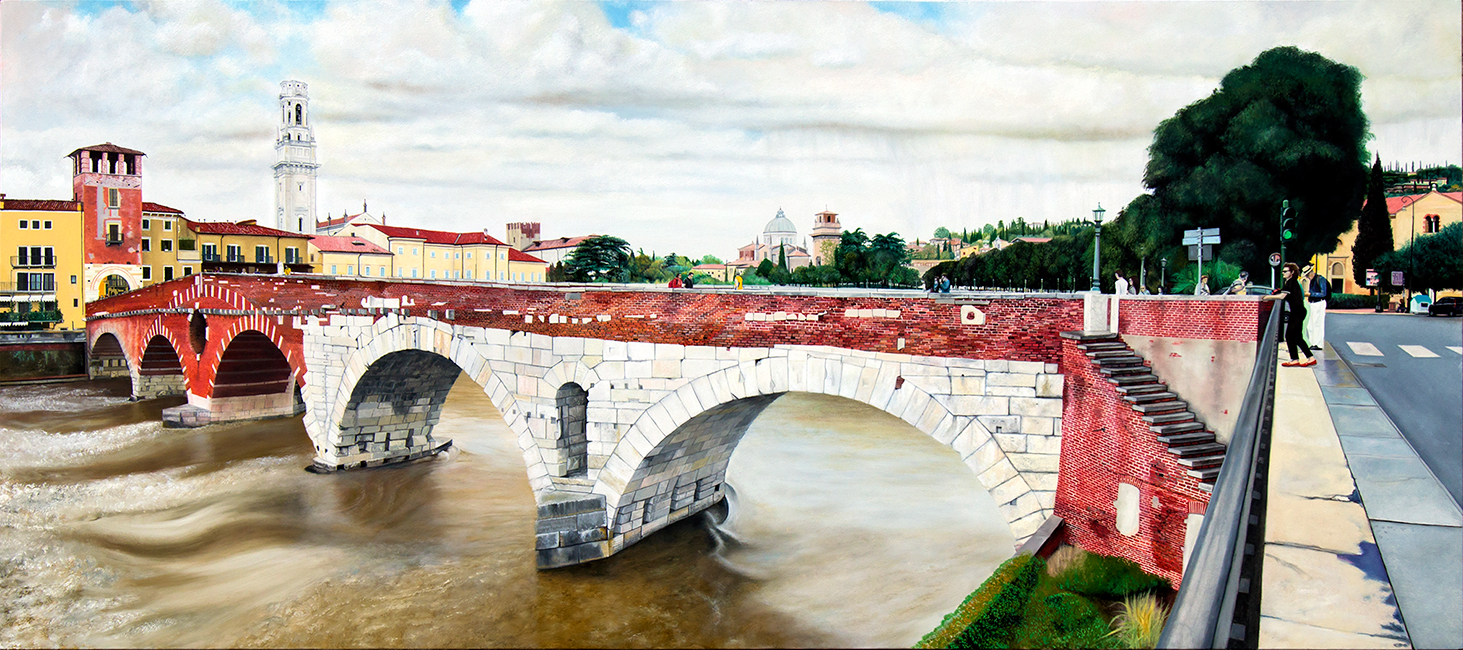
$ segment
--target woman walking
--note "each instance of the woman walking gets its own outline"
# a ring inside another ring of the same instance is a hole
[[[1290,361],[1280,364],[1287,367],[1310,366],[1316,365],[1317,361],[1311,353],[1310,346],[1305,342],[1303,326],[1306,314],[1305,297],[1298,281],[1299,267],[1293,263],[1286,263],[1283,268],[1284,285],[1280,289],[1263,299],[1268,300],[1284,300],[1289,312],[1286,324],[1285,339],[1289,349]],[[1301,361],[1296,351],[1298,350],[1305,356],[1305,360]]]

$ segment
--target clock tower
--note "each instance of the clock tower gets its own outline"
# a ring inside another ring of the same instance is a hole
[[[278,129],[276,145],[277,161],[274,165],[276,217],[276,229],[305,234],[316,234],[316,181],[318,165],[316,161],[316,144],[309,115],[307,83],[289,80],[282,82],[279,98],[281,122]]]

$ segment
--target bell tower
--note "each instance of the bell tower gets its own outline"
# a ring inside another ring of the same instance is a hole
[[[316,161],[316,144],[309,115],[307,84],[299,81],[288,80],[282,82],[279,98],[281,122],[278,128],[276,145],[277,161],[274,165],[276,200],[276,229],[307,234],[316,234],[316,181],[318,165]]]
[[[825,265],[833,263],[834,254],[841,240],[842,227],[835,213],[826,210],[816,214],[812,234],[813,246],[809,252],[813,257],[813,264],[818,265]]]

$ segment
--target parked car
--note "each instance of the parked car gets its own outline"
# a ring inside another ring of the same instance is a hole
[[[1246,295],[1261,296],[1270,295],[1273,291],[1272,287],[1261,285],[1250,285],[1246,287]]]
[[[1428,308],[1428,312],[1430,316],[1446,315],[1457,316],[1463,313],[1463,300],[1458,297],[1443,297],[1432,303]]]

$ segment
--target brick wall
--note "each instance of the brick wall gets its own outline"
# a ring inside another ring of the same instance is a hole
[[[1124,557],[1139,563],[1146,571],[1168,578],[1177,587],[1181,578],[1186,517],[1192,512],[1203,512],[1209,496],[1157,439],[1156,435],[1089,360],[1074,340],[1064,340],[1062,370],[1066,378],[1062,424],[1062,441],[1055,510],[1067,525],[1067,537],[1072,543],[1093,552]],[[1139,488],[1139,531],[1131,536],[1122,535],[1116,528],[1118,483],[1128,483]]]
[[[1230,296],[1204,298],[1173,296],[1137,296],[1124,298],[1119,301],[1118,320],[1118,333],[1127,336],[1136,336],[1239,341],[1256,341],[1262,328],[1261,315],[1268,314],[1268,307],[1263,307],[1259,296]]]

